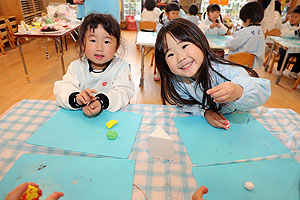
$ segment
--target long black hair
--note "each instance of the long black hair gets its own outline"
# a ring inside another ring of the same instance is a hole
[[[188,20],[181,18],[177,18],[170,21],[164,25],[158,33],[155,45],[155,59],[159,73],[161,78],[161,91],[162,103],[166,104],[167,101],[169,104],[182,106],[183,105],[200,104],[202,109],[211,109],[217,112],[221,109],[213,100],[210,95],[206,95],[206,91],[212,87],[212,83],[211,76],[210,72],[213,72],[227,81],[231,81],[225,77],[213,68],[211,62],[215,62],[224,64],[229,65],[235,65],[244,67],[250,75],[258,77],[257,73],[252,69],[232,62],[224,59],[216,55],[213,50],[210,49],[209,44],[205,36],[198,26]],[[180,96],[177,92],[175,88],[174,84],[176,84],[176,76],[171,71],[165,59],[166,54],[165,49],[166,51],[168,45],[166,39],[166,34],[170,34],[174,38],[180,41],[190,42],[197,46],[201,50],[203,54],[204,59],[202,64],[196,73],[195,78],[197,85],[203,92],[202,102],[198,102],[197,100],[193,99],[185,99]]]

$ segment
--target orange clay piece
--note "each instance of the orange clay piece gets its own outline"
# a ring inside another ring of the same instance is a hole
[[[41,196],[38,192],[39,188],[31,185],[28,185],[27,189],[23,194],[20,199],[21,200],[39,200],[40,195]]]

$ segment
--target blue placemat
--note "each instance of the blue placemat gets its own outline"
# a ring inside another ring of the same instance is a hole
[[[193,164],[200,165],[247,159],[272,155],[275,155],[289,152],[289,150],[278,140],[274,137],[252,116],[248,113],[238,113],[234,114],[224,115],[230,121],[231,127],[227,130],[213,127],[207,123],[205,119],[201,117],[178,117],[174,118],[175,123],[181,137]]]
[[[19,158],[0,183],[0,199],[4,199],[5,196],[18,185],[24,182],[34,182],[39,185],[43,192],[43,199],[55,191],[65,192],[62,200],[87,199],[109,199],[113,200],[117,199],[130,200],[131,198],[135,161],[126,159],[102,158],[81,157],[63,156],[44,155],[34,154],[25,154]]]
[[[30,144],[52,147],[66,150],[75,151],[119,158],[128,158],[142,119],[142,115],[134,113],[118,111],[114,112],[103,111],[97,117],[91,118],[84,116],[82,111],[73,111],[61,109],[32,135],[26,142]],[[107,140],[106,134],[108,130],[105,123],[112,119],[117,120],[119,123],[109,130],[118,131],[118,137],[114,140]]]
[[[214,200],[218,199],[227,200],[284,200],[282,199],[291,200],[299,200],[300,165],[293,159],[278,159],[276,160],[268,160],[256,162],[250,162],[222,165],[218,165],[202,167],[193,167],[192,171],[197,182],[198,186],[204,185],[210,190],[204,197],[205,200]],[[249,191],[244,188],[244,183],[247,181],[251,181],[254,185],[254,190]]]

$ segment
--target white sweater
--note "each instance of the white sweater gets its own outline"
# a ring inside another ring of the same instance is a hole
[[[108,107],[106,110],[114,112],[127,105],[134,94],[135,90],[134,84],[131,77],[130,66],[127,62],[115,56],[107,68],[103,72],[99,73],[89,72],[89,64],[87,58],[79,59],[71,63],[66,74],[63,76],[63,80],[56,81],[54,85],[54,93],[56,97],[56,101],[57,105],[70,110],[77,110],[74,108],[69,104],[69,97],[72,93],[76,92],[80,92],[86,88],[94,89],[99,93],[106,95],[109,101]]]

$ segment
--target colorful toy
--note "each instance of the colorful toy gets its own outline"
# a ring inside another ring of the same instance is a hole
[[[117,120],[111,120],[107,122],[106,121],[106,125],[109,130],[111,128],[118,123]]]
[[[109,140],[112,140],[116,139],[118,135],[117,131],[115,131],[109,130],[106,135]]]
[[[42,196],[38,193],[39,189],[38,187],[30,185],[28,185],[27,189],[23,194],[20,199],[21,200],[39,200],[39,197]]]

